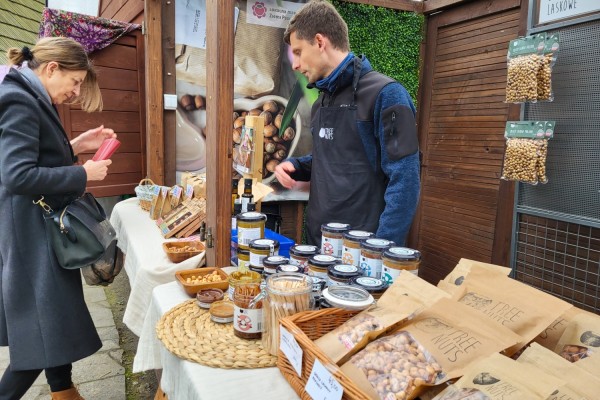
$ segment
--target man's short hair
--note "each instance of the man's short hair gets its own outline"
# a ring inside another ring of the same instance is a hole
[[[306,40],[313,44],[316,33],[319,33],[328,38],[331,43],[337,50],[344,51],[349,51],[348,27],[346,23],[334,7],[328,2],[324,0],[312,0],[297,12],[291,20],[284,34],[284,41],[290,45],[290,35],[295,31],[297,39]]]

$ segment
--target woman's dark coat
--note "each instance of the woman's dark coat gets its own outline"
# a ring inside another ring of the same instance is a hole
[[[83,193],[86,185],[86,173],[82,166],[73,165],[73,152],[55,109],[31,82],[13,68],[0,85],[0,322],[0,345],[9,346],[11,370],[37,369],[67,364],[91,355],[101,347],[101,343],[84,300],[80,270],[63,270],[58,264],[46,238],[42,209],[32,203],[43,195],[54,209]]]

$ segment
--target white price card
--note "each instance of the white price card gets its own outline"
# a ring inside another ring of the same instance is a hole
[[[297,373],[299,377],[301,377],[302,365],[302,358],[303,352],[292,334],[288,331],[282,326],[280,326],[280,348],[294,368]]]
[[[314,365],[304,390],[311,396],[312,400],[341,400],[343,393],[343,389],[339,382],[335,378],[321,363],[318,359],[315,359]]]

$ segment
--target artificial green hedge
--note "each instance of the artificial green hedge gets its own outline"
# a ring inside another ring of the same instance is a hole
[[[405,87],[416,104],[416,99],[419,81],[419,51],[423,33],[424,16],[412,12],[402,11],[368,5],[332,0],[331,2],[348,24],[350,47],[356,55],[365,54],[371,63],[374,69],[395,79]]]

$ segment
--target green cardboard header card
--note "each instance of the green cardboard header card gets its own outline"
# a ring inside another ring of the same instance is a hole
[[[549,139],[553,137],[555,122],[553,121],[507,121],[505,129],[505,138],[517,138],[540,139]]]
[[[542,32],[531,36],[527,36],[512,40],[509,45],[508,53],[508,57],[511,58],[523,55],[532,54],[540,54],[544,52],[545,47],[546,33]]]
[[[559,33],[553,33],[555,34],[548,35],[545,41],[544,52],[544,54],[553,53],[558,51],[560,46],[559,43]]]

